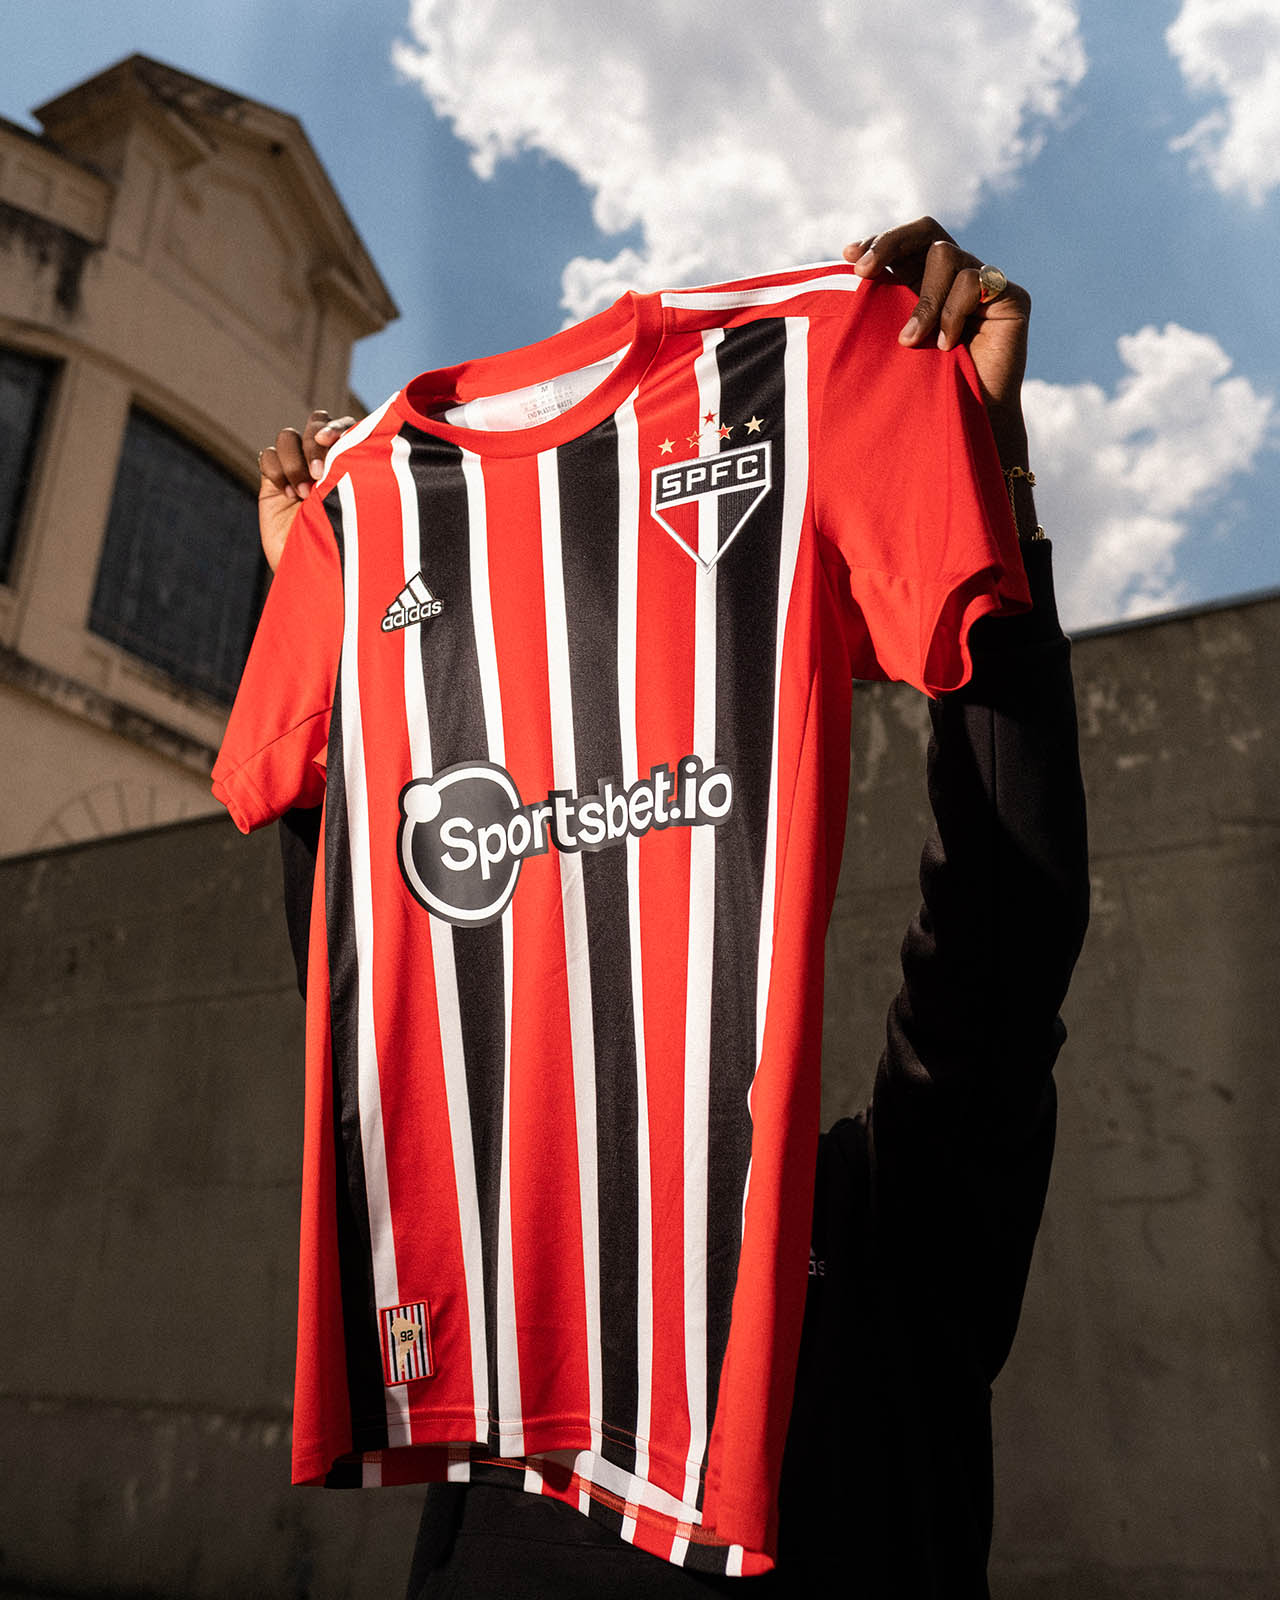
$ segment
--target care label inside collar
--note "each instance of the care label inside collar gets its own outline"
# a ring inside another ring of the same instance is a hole
[[[557,418],[584,400],[610,376],[626,353],[625,348],[594,364],[517,390],[482,396],[431,414],[455,427],[481,431],[515,431],[534,427]]]

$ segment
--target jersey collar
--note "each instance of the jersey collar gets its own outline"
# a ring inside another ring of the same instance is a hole
[[[580,437],[612,414],[636,388],[652,360],[662,334],[663,316],[660,295],[629,292],[600,314],[528,347],[424,373],[412,380],[391,402],[399,415],[417,428],[477,454],[510,457],[538,453]],[[497,431],[457,427],[432,414],[480,396],[524,388],[603,360],[625,346],[625,355],[609,375],[582,400],[548,421],[523,429]]]

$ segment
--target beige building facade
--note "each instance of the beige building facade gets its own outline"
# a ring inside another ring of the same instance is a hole
[[[128,831],[214,810],[207,778],[267,579],[255,541],[256,452],[284,422],[297,422],[314,406],[358,406],[348,389],[352,344],[395,318],[396,308],[300,125],[293,117],[136,55],[36,109],[42,136],[0,120],[0,748],[0,856]]]

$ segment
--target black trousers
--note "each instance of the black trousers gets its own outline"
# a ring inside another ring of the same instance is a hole
[[[619,1540],[616,1535],[563,1503],[517,1489],[481,1484],[432,1484],[423,1510],[406,1600],[598,1600],[707,1600],[712,1594],[736,1594],[744,1600],[777,1600],[788,1595],[776,1573],[754,1578],[732,1578],[692,1573]]]

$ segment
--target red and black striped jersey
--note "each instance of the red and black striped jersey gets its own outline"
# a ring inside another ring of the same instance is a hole
[[[305,1165],[294,1463],[296,1481],[389,1483],[519,1473],[526,1489],[563,1498],[659,1556],[706,1570],[758,1573],[773,1560],[776,1494],[806,1287],[818,1111],[823,941],[844,838],[852,677],[902,678],[933,694],[965,681],[972,620],[1028,600],[1003,481],[967,352],[909,351],[896,342],[911,297],[833,264],[690,291],[627,295],[609,310],[534,347],[421,376],[340,439],[297,519],[268,599],[215,771],[215,791],[245,830],[324,798],[309,964]]]

